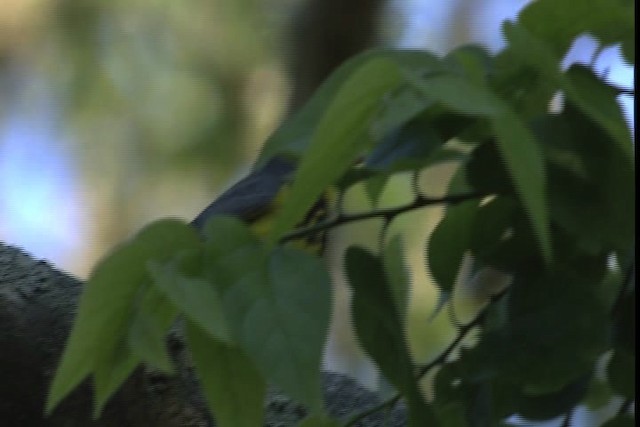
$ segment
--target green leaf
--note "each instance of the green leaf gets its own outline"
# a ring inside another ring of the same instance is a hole
[[[467,397],[466,417],[470,427],[490,427],[494,425],[494,418],[492,412],[493,408],[492,407],[492,388],[490,383],[484,382],[486,383],[480,383],[471,387],[466,391]]]
[[[473,45],[464,45],[453,50],[444,58],[444,62],[450,70],[459,75],[464,76],[470,80],[481,84],[486,82],[488,75],[492,72],[493,64],[493,59],[488,51],[481,46]]]
[[[509,44],[509,53],[518,59],[538,70],[547,77],[555,81],[561,80],[560,60],[561,56],[549,49],[549,45],[538,39],[521,24],[505,21],[502,26],[502,30]]]
[[[467,427],[468,425],[465,418],[465,407],[461,404],[446,404],[448,405],[437,406],[438,410],[438,421],[441,423],[437,425],[441,425],[451,427]]]
[[[506,307],[508,320],[503,327],[487,331],[479,345],[474,349],[475,363],[468,368],[470,375],[480,375],[484,372],[498,372],[510,381],[517,384],[530,396],[543,396],[559,392],[569,384],[591,373],[596,362],[608,348],[608,308],[600,298],[599,287],[605,271],[605,257],[579,256],[565,252],[561,254],[565,259],[552,270],[542,273],[539,268],[522,271],[516,275],[509,291],[509,299]]]
[[[99,368],[100,372],[127,371],[120,366],[130,366],[129,357],[120,355],[124,352],[127,331],[134,302],[140,287],[148,278],[145,265],[149,259],[165,260],[181,250],[198,248],[199,240],[196,231],[185,223],[175,220],[159,220],[142,229],[131,242],[123,244],[102,260],[94,269],[84,289],[74,324],[48,395],[46,412],[50,413],[56,405],[92,371]],[[112,386],[101,386],[100,390],[116,389]],[[119,366],[110,367],[111,362]]]
[[[439,154],[443,157],[448,155],[452,158],[456,157],[451,150],[440,149],[446,141],[435,130],[432,123],[423,119],[410,121],[400,128],[390,131],[365,158],[364,163],[367,168],[388,173],[425,167],[435,160],[434,155]]]
[[[608,421],[601,426],[604,427],[632,427],[636,426],[635,419],[634,417],[628,414],[622,414],[616,416]]]
[[[490,84],[501,98],[508,102],[512,109],[525,120],[529,120],[538,116],[543,113],[548,111],[550,103],[555,95],[561,88],[557,78],[549,78],[545,72],[541,71],[541,64],[531,64],[530,56],[525,54],[512,43],[509,47],[496,56],[494,63],[494,72],[490,77]]]
[[[479,209],[475,218],[470,239],[470,249],[475,261],[481,265],[494,267],[483,271],[497,270],[509,274],[525,269],[544,268],[540,259],[531,246],[531,242],[535,240],[530,227],[530,223],[518,202],[511,196],[498,196],[482,205]]]
[[[632,163],[634,156],[631,135],[620,106],[617,100],[618,90],[610,86],[606,82],[599,78],[589,69],[580,65],[574,65],[566,72],[565,83],[565,89],[569,98],[587,115],[591,118],[610,134],[619,146],[628,162]]]
[[[435,425],[435,416],[422,395],[413,376],[413,366],[408,351],[399,314],[394,304],[388,303],[394,299],[385,281],[384,269],[381,261],[362,248],[350,246],[346,255],[346,264],[349,281],[354,290],[352,308],[355,328],[360,342],[366,351],[373,359],[383,374],[406,398],[409,409],[409,426]]]
[[[402,127],[434,103],[422,96],[412,87],[404,85],[399,87],[396,91],[391,92],[383,101],[380,111],[373,119],[371,127],[371,136],[377,141],[381,140],[391,132]]]
[[[167,373],[173,372],[172,365],[166,347],[166,333],[178,314],[177,308],[156,289],[150,286],[145,286],[141,291],[141,295],[135,309],[131,324],[129,327],[128,342],[129,347],[136,357]]]
[[[585,395],[589,384],[589,376],[585,376],[567,385],[560,390],[549,394],[531,396],[523,393],[517,397],[518,413],[522,416],[530,420],[535,421],[549,420],[566,413],[578,405]]]
[[[242,349],[220,342],[193,322],[189,321],[187,325],[187,338],[197,373],[202,385],[207,402],[215,417],[216,425],[223,427],[253,427],[262,425],[264,417],[264,400],[266,393],[266,385],[255,366]]]
[[[595,36],[604,44],[615,44],[621,42],[628,61],[633,63],[635,42],[634,2],[627,0],[588,0],[577,2],[570,0],[541,0],[531,3],[519,13],[519,21],[534,35],[549,44],[557,56],[564,55],[576,37],[585,33],[589,33]]]
[[[610,403],[613,394],[611,389],[607,382],[599,379],[594,376],[591,381],[587,394],[584,400],[584,404],[589,410],[594,411],[601,408]]]
[[[402,82],[400,69],[396,63],[384,58],[375,58],[366,62],[354,72],[345,82],[327,108],[314,134],[313,139],[299,166],[289,195],[275,221],[270,237],[273,242],[298,222],[320,196],[323,191],[337,180],[354,162],[372,142],[368,134],[370,122],[378,108],[384,94],[398,86]]]
[[[518,206],[516,201],[512,197],[506,196],[498,196],[479,207],[475,218],[470,240],[470,246],[473,251],[474,256],[478,259],[485,262],[502,249],[513,233],[514,224]]]
[[[492,94],[485,86],[469,80],[463,77],[451,74],[440,74],[421,79],[411,74],[406,74],[407,81],[413,84],[415,88],[425,95],[428,99],[432,99],[442,103],[450,109],[467,115],[486,116],[493,116],[501,113],[504,107],[501,101]]]
[[[144,269],[141,265],[146,255],[140,245],[130,243],[121,247],[98,264],[91,276],[80,299],[79,308],[72,330],[49,393],[47,408],[47,414],[74,388],[88,375],[94,370],[101,355],[107,353],[116,345],[119,335],[124,329],[129,307],[137,292],[137,287],[144,279]]]
[[[364,52],[348,60],[331,74],[314,94],[301,111],[285,122],[267,141],[260,155],[259,166],[269,159],[278,154],[289,154],[300,158],[307,150],[319,124],[326,112],[348,80],[353,81],[353,75],[370,62],[380,59],[393,61],[403,67],[423,71],[442,68],[438,58],[427,52],[416,50],[400,50],[378,49]],[[406,106],[402,110],[410,109],[404,101],[400,101]],[[385,109],[393,115],[392,108]],[[407,116],[404,112],[399,116]],[[414,102],[408,101],[409,105]]]
[[[479,200],[468,200],[449,207],[445,215],[434,230],[430,238],[427,255],[430,270],[440,291],[448,294],[452,291],[465,253],[470,247],[470,240],[475,216],[478,210]]]
[[[97,419],[107,403],[109,398],[113,395],[120,386],[133,372],[135,368],[142,360],[131,352],[126,342],[126,338],[122,338],[96,363],[94,370],[94,395],[95,405],[92,418]]]
[[[513,194],[514,190],[509,178],[509,174],[506,168],[506,164],[502,159],[496,143],[492,141],[480,145],[471,152],[470,157],[466,165],[468,183],[478,192],[484,194]]]
[[[384,269],[389,286],[398,314],[402,322],[406,318],[407,308],[409,302],[410,276],[405,260],[406,254],[403,246],[401,236],[395,235],[384,248],[383,253],[383,259]]]
[[[499,418],[495,413],[496,386],[488,381],[476,382],[467,381],[471,377],[464,374],[463,365],[459,360],[443,365],[438,372],[434,381],[435,391],[435,400],[434,405],[438,410],[438,417],[441,425],[464,426],[493,426]]]
[[[247,272],[260,270],[265,262],[265,252],[260,240],[243,221],[235,217],[227,216],[218,216],[210,218],[203,231],[205,237],[204,266],[205,278],[215,285],[222,296],[237,280],[240,266]],[[228,264],[231,268],[219,268],[218,263]]]
[[[162,264],[156,262],[150,262],[148,266],[150,274],[153,278],[153,282],[160,291],[185,315],[218,340],[228,344],[232,343],[232,339],[222,305],[222,301],[218,291],[212,284],[202,278],[186,276],[179,271],[174,261]]]
[[[597,253],[603,250],[627,250],[631,245],[631,237],[635,232],[634,206],[629,204],[635,193],[634,168],[624,159],[624,155],[608,134],[569,101],[561,114],[543,116],[534,121],[533,128],[539,140],[544,142],[543,146],[548,165],[550,212],[553,222],[572,234],[578,246],[591,253]]]
[[[451,291],[446,291],[440,290],[435,306],[428,318],[429,323],[434,320],[442,310],[451,300],[453,292]]]
[[[619,394],[628,399],[635,399],[635,354],[631,354],[620,350],[616,350],[608,365],[607,371],[609,380],[612,388],[614,392]]]
[[[492,93],[488,87],[453,75],[442,75],[421,79],[409,75],[408,79],[428,97],[438,100],[450,108],[462,113],[472,115],[488,116],[497,139],[499,150],[519,196],[522,200],[536,234],[541,252],[547,263],[552,259],[545,185],[545,172],[542,154],[537,142],[531,132],[516,113],[504,102]]]
[[[614,343],[615,347],[628,354],[635,354],[636,348],[636,321],[635,310],[636,308],[635,287],[629,292],[625,292],[621,294],[615,308],[615,319],[613,335]],[[624,284],[616,283],[619,286],[624,286]],[[633,277],[628,280],[634,280]]]
[[[390,177],[388,175],[378,174],[366,180],[364,184],[364,188],[367,195],[373,207],[377,203]]]
[[[459,411],[458,420],[464,415],[466,419],[465,425],[491,426],[502,425],[500,421],[515,414],[531,420],[548,420],[572,410],[584,397],[589,381],[589,373],[571,381],[557,390],[541,394],[530,394],[522,391],[522,385],[519,378],[501,370],[502,364],[497,364],[487,370],[483,360],[476,359],[478,353],[475,349],[468,350],[462,349],[460,358],[443,366],[436,376],[435,385],[436,407],[450,410],[437,413],[455,420],[454,413],[450,413],[455,407]],[[478,362],[482,364],[481,372],[478,371]]]
[[[227,218],[215,218],[209,222],[205,231],[211,237],[206,244],[208,256],[206,263],[210,266],[209,278],[222,293],[224,310],[234,336],[265,378],[279,387],[288,395],[319,412],[322,408],[320,363],[329,323],[331,290],[329,276],[323,264],[317,257],[290,247],[278,247],[268,254],[262,243],[252,238],[248,228],[238,220]]]
[[[546,185],[545,169],[542,154],[537,142],[529,129],[525,126],[517,115],[510,111],[505,112],[492,118],[492,125],[496,134],[501,155],[511,176],[518,194],[527,212],[537,239],[542,256],[549,263],[552,258]]]
[[[616,98],[618,91],[596,77],[587,67],[573,65],[565,75],[559,71],[560,57],[552,52],[549,45],[538,39],[523,26],[506,22],[504,26],[505,35],[513,47],[512,52],[520,57],[519,58],[538,70],[548,79],[556,82],[563,90],[568,98],[586,114],[603,127],[614,139],[623,151],[628,162],[632,162],[632,145],[629,131]]]
[[[247,276],[225,295],[225,305],[239,327],[238,335],[266,377],[272,380],[292,397],[298,399],[315,411],[322,409],[322,399],[320,379],[320,364],[328,327],[331,307],[330,298],[330,280],[324,265],[316,257],[292,248],[275,248],[267,261],[266,276]]]

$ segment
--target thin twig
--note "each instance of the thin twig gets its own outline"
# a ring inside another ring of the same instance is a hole
[[[405,212],[427,206],[439,204],[455,204],[469,200],[487,196],[486,194],[476,193],[468,193],[470,194],[452,195],[439,198],[434,198],[419,196],[411,203],[399,207],[391,208],[384,208],[356,214],[340,214],[319,223],[297,229],[287,234],[281,238],[281,243],[296,239],[345,224],[351,222],[380,217],[389,220]]]
[[[458,333],[456,337],[443,352],[440,353],[433,361],[421,368],[418,375],[418,379],[422,377],[435,367],[445,363],[451,354],[472,329],[481,324],[484,320],[488,307],[500,298],[501,298],[505,291],[495,296],[489,304],[477,314],[475,318],[469,322],[458,327]]]

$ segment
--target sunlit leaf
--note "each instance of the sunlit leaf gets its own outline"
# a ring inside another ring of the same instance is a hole
[[[428,52],[417,50],[400,50],[378,49],[364,52],[348,60],[334,71],[324,82],[300,111],[284,123],[268,140],[263,148],[258,165],[277,154],[291,154],[298,157],[302,156],[310,145],[317,127],[329,107],[348,80],[353,81],[353,74],[369,62],[380,59],[393,61],[404,67],[416,70],[430,70],[442,68],[439,59]],[[407,117],[403,111],[401,121]],[[387,109],[392,113],[392,108]],[[410,104],[415,105],[412,100]]]
[[[182,250],[195,249],[200,242],[194,229],[181,221],[173,220],[160,220],[149,225],[139,232],[132,241],[122,245],[100,262],[93,271],[80,299],[78,312],[48,396],[47,413],[89,374],[98,369],[96,380],[100,399],[104,401],[126,376],[131,369],[132,360],[138,362],[137,358],[132,359],[128,354],[128,348],[125,343],[132,307],[141,285],[149,279],[144,265],[150,260],[165,260]],[[111,371],[116,375],[111,379],[107,380]]]
[[[399,66],[388,59],[376,58],[366,62],[345,81],[327,109],[318,125],[308,149],[300,164],[290,194],[277,218],[271,233],[272,239],[276,239],[297,223],[319,197],[323,191],[345,172],[372,142],[368,134],[370,121],[377,110],[382,96],[399,85],[402,80]]]
[[[122,384],[133,372],[136,367],[142,360],[136,355],[132,353],[127,344],[125,336],[116,343],[115,347],[109,349],[105,355],[97,361],[94,370],[94,394],[95,404],[93,412],[93,418],[97,419],[110,398]]]

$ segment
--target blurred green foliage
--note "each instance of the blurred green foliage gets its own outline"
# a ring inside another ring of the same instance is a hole
[[[84,276],[89,265],[109,247],[149,220],[164,215],[192,217],[207,204],[239,167],[254,160],[263,141],[285,114],[288,92],[283,39],[290,16],[300,2],[293,0],[199,0],[188,2],[145,0],[84,1],[70,0],[56,1],[35,0],[30,2],[8,1],[0,3],[0,123],[21,104],[29,114],[32,104],[44,103],[52,106],[65,138],[51,143],[68,145],[81,176],[82,200],[77,202],[87,208],[90,227],[83,238],[88,249],[67,268]]]

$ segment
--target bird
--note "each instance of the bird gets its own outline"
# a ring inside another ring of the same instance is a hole
[[[226,215],[233,216],[248,224],[255,233],[263,236],[268,233],[272,224],[275,214],[287,196],[297,166],[294,161],[283,156],[275,156],[232,186],[210,204],[190,222],[200,233],[209,219],[216,215]],[[301,227],[317,223],[327,218],[330,201],[330,192],[325,192],[316,203],[312,206],[298,226]],[[324,252],[326,233],[318,232],[305,236],[303,240],[295,241],[297,246],[309,252],[320,255]]]

